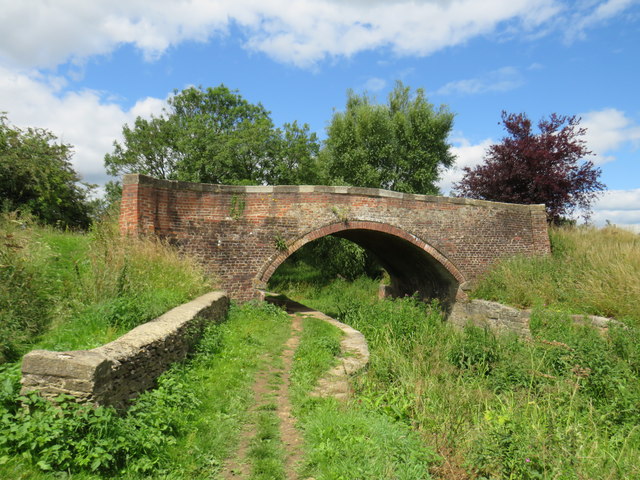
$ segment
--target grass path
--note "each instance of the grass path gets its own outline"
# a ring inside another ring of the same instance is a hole
[[[299,315],[291,314],[291,332],[279,356],[269,355],[263,359],[264,368],[258,372],[253,388],[254,403],[248,413],[249,422],[245,426],[241,434],[238,448],[233,458],[228,462],[222,476],[225,480],[234,479],[280,479],[293,480],[297,478],[297,467],[302,459],[302,441],[300,433],[295,425],[289,390],[291,368],[294,354],[299,344],[302,327],[302,321]]]
[[[349,377],[368,363],[369,354],[364,336],[359,332],[321,313],[298,303],[280,298],[269,298],[272,302],[285,307],[291,319],[290,335],[278,354],[267,355],[262,359],[264,367],[257,373],[253,387],[254,402],[247,415],[248,420],[240,435],[239,446],[232,459],[226,465],[222,476],[224,480],[242,479],[297,480],[304,459],[303,440],[293,412],[291,387],[291,375],[295,354],[300,344],[305,319],[311,318],[331,324],[344,332],[340,346],[340,361],[320,378],[315,389],[307,394],[317,397],[331,397],[341,400],[347,400],[351,393]]]

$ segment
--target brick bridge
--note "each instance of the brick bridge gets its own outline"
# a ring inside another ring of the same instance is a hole
[[[229,186],[160,180],[137,174],[124,175],[120,227],[124,234],[155,234],[170,241],[197,258],[233,298],[243,300],[259,297],[271,275],[286,258],[307,243],[329,234],[351,240],[372,252],[391,276],[391,294],[396,295],[419,293],[423,297],[438,297],[448,303],[465,297],[466,286],[502,257],[516,255],[545,255],[550,250],[544,206],[507,204],[458,198],[405,194],[379,189],[319,186]]]

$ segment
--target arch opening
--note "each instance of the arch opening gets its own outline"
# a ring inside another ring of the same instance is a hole
[[[447,310],[451,307],[459,294],[459,286],[465,280],[456,268],[429,245],[403,231],[384,225],[371,227],[369,222],[362,226],[351,223],[347,226],[340,224],[324,228],[316,232],[312,232],[293,244],[290,250],[276,259],[263,271],[262,282],[266,283],[279,265],[300,248],[311,241],[330,235],[348,240],[360,246],[372,255],[389,275],[392,284],[384,290],[387,295],[398,297],[417,295],[422,300],[438,299]]]
[[[389,275],[391,282],[389,294],[394,297],[418,295],[421,300],[438,299],[444,306],[451,306],[455,300],[459,285],[458,281],[445,267],[426,251],[405,239],[383,232],[360,229],[340,231],[332,235],[352,241],[372,253]]]

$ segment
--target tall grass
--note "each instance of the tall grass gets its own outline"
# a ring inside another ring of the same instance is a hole
[[[445,322],[437,305],[426,305],[411,299],[375,301],[373,289],[369,287],[356,294],[356,285],[337,281],[324,290],[296,285],[294,290],[309,297],[297,296],[298,300],[313,306],[332,305],[340,320],[362,331],[369,342],[372,360],[367,371],[357,379],[354,403],[349,409],[361,409],[407,426],[421,433],[426,451],[435,448],[444,460],[430,471],[440,478],[530,479],[581,478],[623,479],[640,477],[640,377],[640,331],[635,328],[613,328],[606,338],[590,328],[574,324],[565,313],[538,307],[534,309],[532,321],[534,341],[526,342],[513,336],[496,336],[487,330],[471,327],[458,331]]]
[[[0,331],[0,363],[17,360],[28,349],[34,347],[62,350],[92,348],[112,340],[134,326],[152,319],[169,309],[212,288],[212,282],[205,277],[201,269],[195,262],[181,256],[176,250],[153,238],[121,237],[116,220],[106,220],[95,225],[88,234],[65,232],[37,225],[27,219],[4,214],[0,219]]]
[[[375,285],[361,280],[352,284],[337,280],[325,287],[295,282],[295,273],[287,271],[285,291],[298,300],[331,313],[364,333],[372,352],[369,370],[358,379],[356,403],[421,431],[426,446],[435,447],[445,460],[431,472],[443,478],[529,479],[582,478],[619,479],[640,478],[640,339],[640,284],[640,236],[620,229],[555,228],[551,230],[552,255],[545,258],[516,258],[499,264],[481,280],[473,295],[523,307],[533,307],[532,324],[533,341],[527,342],[469,326],[460,332],[444,322],[439,309],[410,299],[375,301]],[[612,328],[606,338],[589,328],[571,323],[567,313],[590,313],[616,317],[627,322],[628,328]]]
[[[420,438],[410,427],[360,402],[343,404],[332,398],[309,397],[309,393],[315,386],[320,376],[335,363],[335,356],[340,353],[341,330],[319,319],[307,318],[304,322],[304,329],[300,345],[295,354],[292,375],[293,404],[305,439],[305,460],[302,466],[300,478],[331,479],[430,479],[429,468],[438,461],[437,455],[421,443]]]
[[[49,253],[46,247],[38,238],[31,235],[31,229],[27,227],[26,221],[21,219],[16,215],[2,214],[0,218],[0,363],[17,360],[28,344],[48,327],[52,319],[48,297],[49,285],[41,273],[46,264]]]
[[[640,281],[640,235],[615,227],[599,229],[588,227],[550,228],[552,255],[545,258],[517,258],[501,263],[481,279],[473,294],[474,296],[522,307],[544,305],[576,313],[586,313],[614,317],[640,326]]]

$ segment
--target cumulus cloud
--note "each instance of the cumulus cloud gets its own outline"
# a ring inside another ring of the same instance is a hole
[[[1,0],[0,29],[3,33],[0,43],[0,56],[15,66],[31,68],[53,67],[71,60],[79,61],[90,56],[109,53],[122,44],[133,44],[149,59],[153,59],[170,47],[185,41],[207,41],[213,36],[226,34],[232,25],[241,31],[247,48],[265,53],[277,60],[302,66],[309,66],[328,57],[349,56],[362,51],[384,47],[402,55],[427,55],[442,48],[462,43],[476,36],[490,33],[504,26],[516,26],[523,31],[533,30],[551,19],[563,9],[556,0],[461,0],[453,2],[447,0],[348,2],[333,0],[311,0],[292,2],[288,0],[158,0],[151,2],[140,0],[67,0],[63,2],[32,0],[25,2]]]
[[[91,90],[61,94],[60,90],[64,85],[64,80],[57,77],[45,77],[36,73],[29,74],[13,72],[0,66],[0,104],[7,113],[10,122],[20,127],[32,126],[51,130],[62,142],[74,145],[74,154],[72,161],[75,170],[89,183],[103,184],[108,178],[104,170],[103,161],[105,153],[111,151],[113,141],[121,138],[121,128],[126,123],[132,123],[136,116],[147,116],[160,113],[165,100],[153,98],[140,99],[130,110],[125,110],[119,105],[105,99],[105,95]],[[38,118],[37,124],[32,120]]]
[[[623,112],[616,109],[610,108],[605,110],[587,112],[581,115],[582,119],[581,123],[587,130],[585,137],[589,149],[593,151],[596,155],[593,159],[595,164],[602,164],[616,159],[608,153],[616,150],[627,144],[637,147],[640,142],[640,126],[631,119]]]
[[[628,190],[610,190],[605,192],[593,205],[593,213],[591,217],[591,221],[598,226],[603,226],[608,222],[640,232],[640,188]]]
[[[440,95],[459,94],[476,94],[490,92],[502,92],[515,89],[524,84],[523,76],[517,68],[511,67],[504,67],[497,70],[489,72],[476,78],[466,79],[450,82],[438,89],[435,93]]]
[[[452,153],[457,157],[455,164],[450,168],[442,172],[441,178],[438,185],[441,191],[446,195],[450,194],[453,183],[459,182],[463,176],[463,168],[466,167],[472,168],[482,163],[483,157],[488,147],[495,142],[490,139],[486,139],[479,143],[475,144],[471,144],[467,139],[461,137],[453,139],[453,145],[451,149]]]

